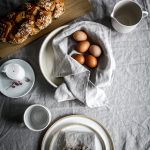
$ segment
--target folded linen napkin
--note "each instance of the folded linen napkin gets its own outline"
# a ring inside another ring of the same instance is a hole
[[[94,133],[86,132],[80,132],[71,131],[67,132],[63,132],[59,134],[57,144],[57,148],[55,149],[60,150],[95,150],[95,135]]]
[[[115,68],[115,64],[110,43],[110,35],[111,31],[106,27],[100,24],[94,22],[86,21],[80,21],[82,22],[77,22],[71,25],[65,29],[59,34],[54,38],[52,43],[54,52],[55,59],[54,59],[56,67],[53,70],[53,72],[54,76],[59,77],[64,77],[64,83],[61,84],[57,89],[54,96],[57,101],[60,102],[68,100],[72,100],[77,99],[88,106],[89,107],[98,107],[106,105],[107,102],[105,98],[106,98],[105,92],[100,88],[105,86],[110,85],[111,81],[112,73]],[[76,51],[75,50],[75,45],[76,41],[72,40],[71,36],[76,30],[81,30],[86,32],[88,36],[93,42],[102,47],[103,51],[103,55],[101,59],[99,60],[98,65],[95,69],[90,70],[81,65],[70,56],[73,54],[78,52]]]

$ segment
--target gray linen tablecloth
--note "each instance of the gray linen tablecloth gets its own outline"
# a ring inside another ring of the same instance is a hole
[[[32,91],[25,97],[17,99],[10,99],[0,94],[0,150],[35,150],[40,149],[41,142],[45,131],[38,133],[32,132],[26,128],[21,127],[20,124],[22,121],[22,115],[26,107],[34,103],[39,103],[47,106],[52,111],[52,122],[53,122],[61,117],[72,114],[83,114],[95,119],[104,125],[111,135],[116,150],[150,150],[150,17],[146,17],[141,23],[136,30],[128,34],[120,34],[112,30],[112,46],[116,64],[116,69],[113,76],[113,81],[111,86],[104,89],[107,95],[107,98],[109,102],[109,109],[103,108],[90,109],[81,105],[76,102],[69,102],[57,103],[53,98],[55,89],[46,82],[40,71],[38,60],[39,50],[44,37],[23,48],[15,54],[7,58],[21,58],[31,63],[36,75],[36,82]],[[93,12],[78,20],[92,20],[103,24],[111,28],[110,23],[109,16],[114,5],[119,0],[91,0],[91,4],[93,5]],[[15,6],[25,1],[9,0],[1,0],[0,5],[1,15],[11,6]],[[150,12],[150,0],[139,0],[139,2],[142,6]],[[0,63],[2,63],[6,60],[2,60]]]

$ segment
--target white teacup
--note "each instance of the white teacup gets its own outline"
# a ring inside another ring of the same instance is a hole
[[[5,73],[7,77],[13,80],[17,80],[20,81],[24,79],[25,77],[25,71],[19,64],[13,63],[9,63],[11,64],[7,64],[6,67],[5,65],[2,71],[3,72]]]
[[[48,108],[42,105],[38,104],[35,104],[30,106],[25,110],[24,117],[24,123],[30,130],[35,131],[41,131],[43,130],[50,124],[51,120],[51,114]]]
[[[115,6],[111,15],[111,19],[112,25],[116,31],[120,32],[121,33],[127,33],[131,31],[136,28],[136,27],[141,21],[144,17],[148,16],[148,12],[146,11],[142,11],[142,9],[140,5],[136,2],[132,0],[122,0],[118,2]]]

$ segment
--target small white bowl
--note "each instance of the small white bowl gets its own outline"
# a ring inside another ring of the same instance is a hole
[[[42,44],[41,49],[40,47],[39,59],[39,63],[41,71],[46,80],[54,87],[56,88],[63,82],[63,78],[58,78],[53,76],[52,72],[53,70],[54,65],[55,67],[54,60],[54,55],[52,45],[52,39],[62,30],[68,26],[69,25],[65,25],[63,26],[62,26],[56,29],[49,34],[45,39]]]
[[[50,110],[46,107],[42,105],[38,104],[34,104],[30,106],[25,110],[24,115],[23,117],[25,126],[32,131],[36,131],[36,132],[44,130],[46,128],[47,128],[51,121],[51,114]]]

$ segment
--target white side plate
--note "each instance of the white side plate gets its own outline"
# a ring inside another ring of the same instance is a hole
[[[32,88],[35,82],[35,75],[33,70],[29,63],[26,62],[26,61],[19,59],[12,59],[5,62],[5,63],[0,66],[0,92],[4,95],[11,98],[17,98],[25,96]],[[25,71],[25,76],[31,80],[28,82],[24,81],[26,80],[21,81],[23,85],[17,86],[14,88],[10,87],[10,86],[13,81],[6,76],[3,72],[1,72],[4,66],[8,64],[11,63],[16,63],[20,65]]]

